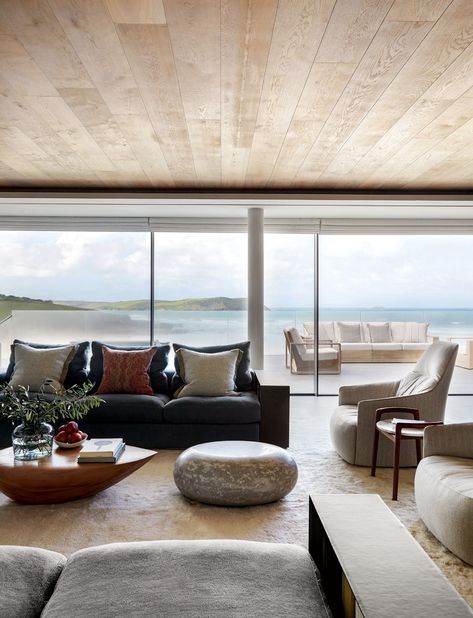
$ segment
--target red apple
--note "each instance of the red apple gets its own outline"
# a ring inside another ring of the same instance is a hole
[[[64,431],[64,433],[67,429],[67,425],[65,424],[63,425],[62,425],[58,428],[57,433],[59,433]]]
[[[72,444],[75,443],[82,441],[83,438],[81,434],[82,433],[76,432],[69,435],[68,442]]]
[[[57,433],[55,437],[57,441],[64,443],[65,443],[67,439],[67,435],[65,431],[63,430]]]
[[[84,432],[80,431],[77,433],[80,433],[82,435],[82,439],[86,438],[87,436],[88,435]]]
[[[66,427],[66,431],[69,433],[74,433],[78,431],[79,429],[77,422],[73,421],[71,421],[67,423]]]

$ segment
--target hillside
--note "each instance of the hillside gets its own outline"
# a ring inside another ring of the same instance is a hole
[[[73,306],[62,304],[57,304],[50,300],[33,299],[28,297],[19,297],[11,295],[6,295],[0,294],[0,321],[8,317],[13,310],[43,310],[48,311],[67,310],[77,310],[78,308]]]
[[[189,298],[171,301],[167,300],[156,300],[154,306],[156,310],[193,311],[238,311],[247,309],[247,298],[212,297],[210,298]],[[149,301],[145,300],[131,300],[129,301],[103,302],[71,301],[64,301],[73,306],[80,308],[110,310],[121,310],[130,311],[147,310],[149,307]]]

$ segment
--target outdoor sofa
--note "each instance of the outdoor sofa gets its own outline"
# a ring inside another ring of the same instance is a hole
[[[174,371],[166,371],[170,344],[160,344],[151,364],[150,377],[153,395],[119,393],[99,395],[105,402],[90,412],[80,423],[81,429],[93,437],[122,437],[128,444],[145,448],[184,448],[204,442],[219,440],[250,440],[270,443],[286,448],[289,443],[289,387],[266,384],[250,367],[250,343],[246,341],[222,346],[196,347],[173,344],[175,350],[182,348],[211,353],[238,348],[243,352],[237,367],[235,379],[238,395],[214,397],[188,397],[174,398],[174,393],[182,384],[177,363]],[[66,387],[89,380],[97,386],[101,381],[103,370],[102,342],[81,342],[69,366],[65,382]],[[3,420],[0,424],[0,447],[11,446],[12,424]],[[13,357],[6,372],[0,376],[0,385],[9,380],[13,372],[14,362]],[[111,349],[141,349],[136,346],[118,347],[106,344]],[[36,347],[56,347],[36,344],[27,344]]]
[[[433,341],[437,341],[438,337],[428,335],[429,324],[424,322],[355,322],[333,321],[320,321],[319,326],[319,340],[339,344],[341,348],[341,363],[398,362],[416,362]],[[303,325],[305,342],[309,342],[314,337],[314,324],[306,321]]]

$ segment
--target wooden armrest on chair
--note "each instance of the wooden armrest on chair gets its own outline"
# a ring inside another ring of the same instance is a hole
[[[375,425],[381,419],[383,415],[388,414],[392,415],[401,413],[412,414],[414,420],[419,420],[419,410],[415,408],[400,407],[399,406],[395,407],[385,407],[377,409],[375,419]]]

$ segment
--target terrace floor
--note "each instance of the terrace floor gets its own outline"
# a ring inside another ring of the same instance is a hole
[[[319,375],[318,382],[318,394],[325,395],[336,395],[340,386],[350,384],[380,382],[400,379],[413,368],[414,363],[342,363],[340,375]],[[264,375],[275,384],[289,384],[292,394],[315,394],[315,375],[299,375],[291,374],[290,370],[285,367],[285,360],[283,355],[266,355]],[[473,370],[456,367],[453,374],[452,381],[449,393],[457,395],[473,395]]]

